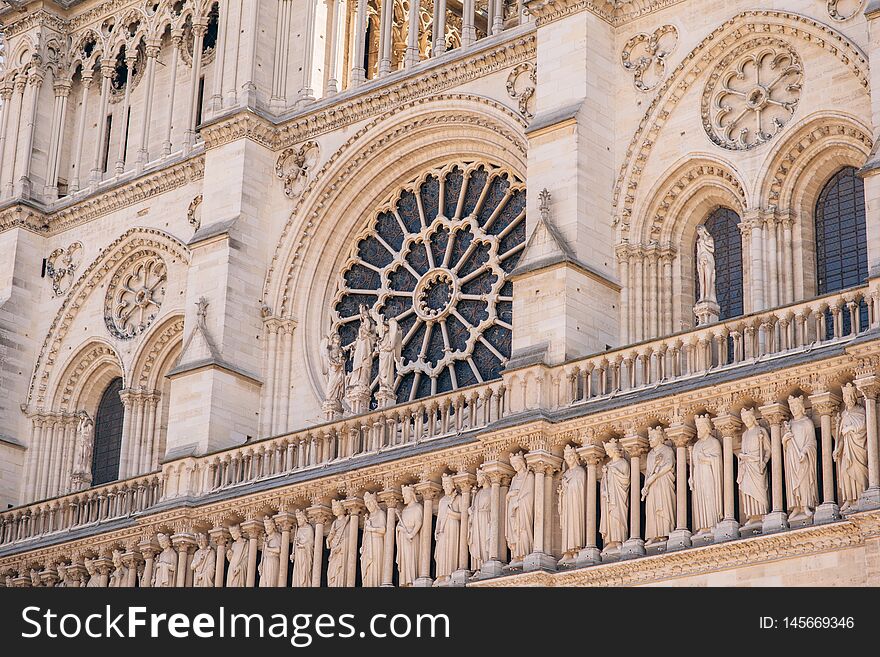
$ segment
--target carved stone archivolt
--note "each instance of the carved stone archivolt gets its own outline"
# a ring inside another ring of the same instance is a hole
[[[72,285],[74,273],[80,264],[80,259],[83,246],[81,242],[75,242],[66,248],[58,248],[51,253],[46,262],[46,275],[50,278],[55,296],[62,296]]]
[[[826,6],[829,17],[834,20],[840,22],[848,21],[858,15],[864,5],[865,0],[827,0]]]
[[[522,62],[512,69],[508,77],[506,85],[507,91],[509,96],[518,102],[518,107],[519,111],[525,118],[530,119],[534,117],[532,100],[536,89],[537,81],[537,72],[535,64],[531,62]]]
[[[678,43],[678,32],[674,25],[665,25],[658,28],[652,33],[639,33],[632,37],[625,45],[621,54],[621,60],[624,68],[632,73],[634,86],[640,91],[647,92],[659,84],[665,78],[667,57],[675,50]]]
[[[360,362],[364,318],[396,319],[402,336],[402,354],[393,388],[399,401],[413,399],[496,378],[511,352],[512,283],[507,279],[522,251],[525,235],[525,186],[513,172],[482,162],[459,162],[426,173],[399,191],[379,209],[368,228],[358,239],[341,276],[332,312],[333,330],[340,333],[342,348],[358,359],[357,368],[369,367],[369,363]],[[374,388],[379,384],[377,371],[363,373],[362,381]]]
[[[283,181],[285,194],[290,198],[298,198],[306,188],[312,176],[312,171],[317,164],[320,154],[319,145],[314,141],[308,141],[300,146],[285,149],[278,158],[275,169],[276,176]]]
[[[704,128],[712,141],[721,147],[732,150],[748,150],[769,141],[780,132],[789,121],[797,108],[804,74],[800,56],[783,40],[762,37],[745,43],[720,61],[711,75],[702,96],[702,112]]]
[[[105,320],[108,330],[116,337],[122,339],[130,339],[144,332],[157,315],[165,296],[167,269],[162,257],[156,253],[147,251],[135,254],[117,270],[110,282],[105,300]]]

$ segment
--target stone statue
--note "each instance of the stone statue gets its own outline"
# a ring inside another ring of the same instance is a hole
[[[771,445],[767,431],[758,424],[754,409],[743,408],[740,415],[745,427],[743,432],[741,449],[738,455],[738,471],[737,480],[740,496],[740,510],[746,524],[760,524],[764,515],[769,512],[767,472],[766,467],[771,455]]]
[[[78,424],[73,473],[80,482],[77,487],[79,489],[86,487],[91,481],[91,472],[94,441],[94,422],[85,411],[80,411],[78,415],[80,419]]]
[[[311,587],[315,534],[314,529],[308,521],[305,511],[299,509],[295,512],[297,527],[293,540],[293,547],[290,560],[293,564],[292,587]]]
[[[330,527],[326,541],[327,547],[330,551],[327,567],[327,587],[346,587],[346,571],[348,559],[348,527],[349,517],[345,512],[343,505],[339,500],[332,500],[332,511],[335,518]]]
[[[68,577],[67,566],[64,564],[58,564],[56,568],[59,580],[55,587],[60,588],[64,588],[71,587]]]
[[[178,556],[172,545],[171,541],[167,534],[159,533],[156,538],[162,551],[155,557],[152,586],[155,588],[170,588],[176,586],[176,576]]]
[[[258,572],[260,576],[259,583],[260,588],[278,587],[278,577],[280,560],[281,536],[277,529],[274,519],[267,515],[263,520],[266,535],[263,544],[260,563],[258,567]]]
[[[376,396],[388,405],[393,404],[396,399],[395,387],[397,364],[401,360],[403,338],[396,318],[391,318],[387,320],[378,315],[377,319],[378,333],[378,343],[377,348],[379,364],[378,371],[379,388]]]
[[[803,397],[799,396],[790,396],[788,400],[789,408],[792,414],[792,419],[785,422],[782,440],[784,452],[785,480],[789,513],[789,519],[794,520],[812,517],[813,511],[818,503],[817,462],[817,443],[815,429],[812,419],[806,416]]]
[[[410,486],[403,486],[402,491],[404,506],[400,512],[396,529],[397,561],[400,586],[410,586],[418,576],[420,530],[422,525],[423,515],[422,505],[418,501],[414,489]]]
[[[246,586],[248,550],[248,541],[242,536],[241,527],[237,524],[229,527],[232,542],[226,551],[226,558],[228,562],[226,584],[226,588],[242,587]]]
[[[716,289],[716,265],[714,253],[715,249],[714,240],[705,225],[699,225],[697,229],[696,263],[698,279],[700,288],[697,302],[717,302]]]
[[[628,537],[628,519],[630,476],[630,464],[623,456],[622,450],[617,439],[612,439],[604,443],[604,449],[610,461],[603,466],[600,487],[600,499],[601,513],[599,530],[602,536],[605,550],[619,547]]]
[[[580,458],[575,448],[567,444],[563,454],[566,467],[561,476],[557,491],[557,508],[560,518],[562,541],[561,540],[562,562],[572,562],[585,543],[586,471],[580,463]]]
[[[347,385],[347,397],[353,412],[358,413],[366,411],[369,398],[371,384],[373,355],[376,341],[376,334],[373,321],[366,306],[360,305],[360,323],[357,335],[353,343],[349,347],[352,351],[352,369],[348,376]]]
[[[360,549],[361,561],[362,585],[366,587],[376,587],[382,585],[382,573],[384,557],[384,541],[386,530],[386,512],[380,507],[375,494],[366,491],[364,495],[364,502],[368,512],[364,522],[362,544]]]
[[[29,573],[31,581],[31,587],[41,587],[42,585],[40,575],[37,570],[32,568]]]
[[[666,443],[666,436],[663,427],[659,426],[648,430],[649,443],[651,448],[646,459],[645,481],[641,491],[641,498],[645,503],[645,538],[648,543],[665,541],[675,528],[676,495],[675,490],[675,453],[672,447]]]
[[[841,511],[845,513],[854,510],[854,506],[868,485],[867,428],[866,413],[864,407],[858,403],[858,391],[850,382],[842,387],[844,408],[837,418],[835,435],[836,441],[832,459],[838,464],[838,483],[840,491]]]
[[[112,554],[112,560],[114,568],[110,576],[109,583],[109,587],[114,588],[121,588],[126,587],[127,574],[128,570],[123,563],[122,554],[119,550],[114,550]]]
[[[206,588],[214,586],[214,582],[216,566],[216,556],[214,550],[209,544],[208,535],[203,532],[197,534],[197,540],[198,548],[193,556],[190,568],[193,573],[192,584],[193,588]]]
[[[472,569],[479,570],[485,562],[489,560],[490,532],[491,504],[491,492],[487,476],[482,470],[478,469],[476,473],[477,486],[474,491],[468,518],[468,543]]]
[[[442,477],[442,485],[445,495],[439,500],[437,518],[435,525],[435,555],[436,581],[441,582],[449,578],[458,568],[459,539],[461,528],[461,499],[451,475],[445,473]]]
[[[342,403],[345,393],[345,357],[338,331],[334,329],[322,343],[322,353],[324,357],[323,373],[327,378],[327,385],[324,406],[324,410],[330,420],[342,413]]]
[[[510,456],[510,463],[515,472],[511,480],[510,485],[506,498],[506,514],[505,533],[511,556],[511,563],[521,562],[532,550],[533,540],[534,496],[534,473],[528,470],[523,453],[518,452]]]
[[[723,456],[721,443],[714,435],[711,420],[708,415],[696,415],[695,420],[697,431],[697,441],[688,448],[691,466],[689,484],[692,493],[693,507],[693,526],[696,534],[710,532],[723,517],[722,477],[723,473]]]

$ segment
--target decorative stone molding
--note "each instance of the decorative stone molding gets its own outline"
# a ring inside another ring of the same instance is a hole
[[[748,150],[765,143],[781,132],[795,111],[799,100],[804,72],[800,57],[785,41],[767,37],[760,37],[739,43],[735,51],[722,58],[709,77],[702,95],[701,112],[704,129],[713,143],[730,150]]]
[[[532,109],[532,99],[536,90],[537,80],[537,70],[535,65],[531,62],[523,62],[514,67],[507,78],[506,88],[509,96],[518,101],[519,111],[526,119],[530,119],[534,117]]]
[[[860,14],[865,0],[827,0],[826,7],[829,17],[838,22],[845,22]]]
[[[319,145],[313,141],[308,141],[297,148],[291,147],[284,150],[278,158],[275,167],[276,176],[283,181],[285,195],[293,199],[297,198],[308,185],[312,171],[319,161],[320,155]]]
[[[201,223],[201,205],[203,198],[203,194],[197,194],[190,203],[187,210],[187,219],[189,224],[194,227],[195,232],[199,230]]]
[[[46,262],[46,274],[51,279],[54,296],[62,296],[72,284],[75,271],[79,267],[81,254],[83,247],[82,242],[74,242],[65,249],[61,248],[56,249],[51,253]]]
[[[634,20],[677,4],[685,0],[532,0],[526,7],[527,13],[535,17],[537,25],[541,26],[564,18],[586,10],[616,27]]]
[[[678,29],[672,25],[663,25],[650,34],[646,33],[638,33],[627,41],[621,53],[621,61],[625,69],[633,74],[633,82],[636,89],[643,92],[647,92],[657,86],[665,78],[667,57],[675,50],[678,43]]]
[[[148,389],[158,384],[151,384],[151,379],[155,379],[154,369],[160,364],[159,360],[168,350],[171,343],[182,342],[184,327],[184,320],[183,316],[178,316],[157,327],[147,337],[148,347],[136,361],[136,365],[133,371],[132,378],[137,376],[137,386],[144,389]]]
[[[164,300],[167,277],[167,267],[159,254],[148,250],[136,252],[118,267],[109,282],[104,305],[104,319],[110,333],[119,339],[128,340],[144,332],[156,317]]]
[[[619,228],[624,236],[628,233],[632,212],[640,186],[643,171],[662,130],[680,101],[695,82],[725,53],[737,50],[741,45],[743,32],[772,32],[778,36],[807,42],[826,51],[851,71],[868,94],[870,90],[867,60],[861,50],[844,35],[808,17],[781,11],[766,10],[741,12],[714,30],[684,57],[682,61],[658,88],[628,146],[615,183],[613,201],[618,216]]]

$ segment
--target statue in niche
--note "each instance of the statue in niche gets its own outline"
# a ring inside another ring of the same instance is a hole
[[[248,542],[243,536],[241,530],[240,525],[236,524],[229,527],[229,531],[232,539],[230,546],[226,551],[226,558],[228,562],[226,584],[226,588],[243,587],[246,585],[248,550]]]
[[[295,512],[297,527],[293,539],[293,547],[290,559],[293,564],[292,587],[311,587],[315,534],[314,529],[308,521],[305,511],[299,509]]]
[[[478,571],[489,558],[491,505],[491,492],[487,475],[479,468],[476,473],[477,486],[474,491],[468,518],[468,544],[472,568]]]
[[[698,298],[698,302],[717,302],[716,287],[716,276],[715,247],[714,240],[705,225],[699,225],[697,229],[696,258],[697,272],[700,289]]]
[[[377,350],[379,363],[378,372],[379,387],[377,397],[386,405],[393,404],[396,399],[395,387],[397,363],[400,362],[402,351],[402,335],[397,321],[394,317],[387,320],[377,314],[378,340]]]
[[[154,564],[154,568],[152,586],[155,588],[170,588],[176,586],[176,576],[178,556],[172,545],[171,541],[167,534],[163,533],[158,533],[157,538],[161,551],[156,557]]]
[[[327,386],[324,407],[324,411],[328,419],[336,419],[342,412],[342,401],[345,395],[345,356],[338,331],[334,329],[322,342],[322,350],[324,366],[322,371],[327,378]]]
[[[850,382],[842,387],[844,408],[837,418],[835,435],[836,441],[832,459],[838,464],[838,483],[840,491],[841,511],[845,513],[853,510],[860,497],[868,486],[867,425],[865,408],[859,403],[857,389]]]
[[[533,541],[534,509],[534,473],[528,469],[522,452],[518,452],[510,456],[510,463],[515,472],[511,480],[506,499],[506,514],[505,533],[511,556],[511,563],[519,563],[532,551]]]
[[[675,451],[666,441],[666,436],[663,427],[659,426],[648,430],[650,449],[647,456],[645,481],[641,491],[641,498],[645,503],[646,522],[645,527],[645,538],[648,543],[661,542],[666,540],[675,527],[676,494],[675,489]]]
[[[345,512],[343,505],[339,500],[332,500],[332,511],[335,517],[330,527],[326,541],[327,547],[330,551],[327,567],[327,587],[346,587],[346,572],[348,557],[348,529],[349,517]]]
[[[789,396],[788,403],[793,418],[789,421],[784,422],[782,441],[784,453],[785,480],[790,521],[811,518],[818,501],[817,462],[817,444],[815,426],[811,418],[807,417],[802,396]]]
[[[376,333],[373,321],[366,306],[360,305],[360,322],[357,335],[350,348],[352,352],[352,371],[348,374],[347,385],[347,397],[353,412],[358,413],[366,411],[371,386],[373,357],[376,340]]]
[[[399,579],[399,586],[410,586],[418,576],[420,531],[422,527],[423,515],[423,510],[417,499],[414,489],[410,486],[403,486],[402,491],[404,506],[400,512],[396,528],[397,560]]]
[[[80,419],[78,424],[73,473],[77,490],[87,487],[91,480],[91,473],[94,439],[94,422],[85,411],[80,411],[78,415]]]
[[[721,442],[715,437],[710,417],[706,415],[696,415],[695,420],[697,431],[697,441],[688,447],[691,468],[689,482],[693,498],[693,525],[696,534],[711,532],[723,516],[722,478],[723,470],[723,457]]]
[[[266,535],[264,539],[261,554],[261,559],[258,568],[258,572],[260,576],[259,583],[259,588],[277,587],[280,562],[281,536],[277,529],[274,519],[269,516],[265,516],[263,522]]]
[[[560,482],[557,489],[557,506],[560,519],[562,540],[561,545],[563,562],[573,561],[585,543],[586,483],[586,471],[580,463],[579,455],[573,446],[566,445],[563,456],[566,466],[560,478]]]
[[[435,528],[435,555],[436,581],[441,582],[449,578],[458,568],[458,562],[459,540],[461,528],[461,499],[451,475],[445,473],[442,477],[442,485],[445,495],[439,500],[437,517]]]
[[[771,455],[771,445],[768,432],[758,424],[754,408],[743,408],[740,414],[745,428],[743,432],[741,449],[738,455],[738,471],[737,480],[740,496],[740,510],[746,524],[760,524],[764,515],[769,512],[767,465]]]
[[[600,500],[601,512],[599,531],[603,538],[604,550],[618,548],[628,537],[628,519],[630,476],[630,464],[623,456],[623,452],[617,440],[612,439],[604,443],[604,447],[606,454],[610,460],[603,466],[600,487]]]
[[[41,579],[39,573],[36,569],[32,568],[29,574],[31,582],[31,587],[42,587]]]
[[[110,575],[109,584],[109,588],[121,588],[126,587],[127,574],[128,570],[123,563],[122,556],[122,552],[118,550],[114,550],[112,554],[112,560],[114,569]]]
[[[380,506],[375,494],[366,491],[364,495],[364,502],[368,512],[365,519],[363,530],[362,544],[360,549],[361,561],[362,585],[366,587],[376,587],[382,585],[382,575],[384,556],[384,542],[386,530],[386,513]]]
[[[193,556],[190,568],[193,574],[192,581],[193,588],[206,588],[214,586],[214,582],[216,566],[216,556],[214,550],[209,544],[208,534],[202,532],[197,534],[197,540],[198,548]]]
[[[61,588],[65,588],[72,587],[72,584],[70,582],[66,564],[57,564],[56,568],[58,576],[58,582],[55,587]]]

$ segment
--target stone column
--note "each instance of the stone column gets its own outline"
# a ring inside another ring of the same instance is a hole
[[[178,553],[178,559],[176,575],[176,586],[179,588],[185,586],[187,581],[188,565],[188,554],[195,549],[196,543],[194,535],[190,533],[179,533],[171,536],[171,540]]]
[[[255,519],[249,519],[240,524],[243,535],[248,539],[248,556],[246,580],[246,586],[250,588],[254,587],[256,582],[257,566],[257,558],[258,540],[263,535],[264,529],[263,522]]]
[[[482,467],[491,485],[490,535],[489,558],[481,567],[479,576],[483,578],[501,575],[505,560],[501,545],[504,540],[504,510],[505,501],[502,492],[502,487],[506,488],[513,473],[512,467],[503,462],[495,460],[484,463]]]
[[[85,140],[85,133],[87,122],[89,93],[93,79],[91,70],[85,71],[81,79],[81,86],[83,91],[83,95],[77,132],[76,149],[74,159],[74,168],[72,178],[69,187],[71,193],[78,191],[81,186],[81,173],[83,165],[83,148]]]
[[[228,529],[221,525],[217,525],[208,532],[216,545],[214,587],[221,588],[225,585],[225,579],[226,547],[231,538]]]
[[[550,552],[548,544],[550,537],[547,532],[546,501],[547,494],[545,482],[548,478],[552,478],[552,474],[561,467],[561,459],[544,450],[532,450],[525,454],[525,459],[528,466],[534,473],[534,507],[533,548],[532,553],[526,556],[523,562],[523,568],[524,572],[539,570],[556,571],[557,559]]]
[[[840,398],[832,392],[824,391],[808,396],[813,410],[813,417],[814,423],[818,413],[821,434],[820,461],[822,476],[822,501],[816,510],[813,520],[813,524],[821,524],[831,522],[840,519],[839,507],[835,500],[832,423],[832,417],[838,411],[840,404]]]
[[[458,570],[452,573],[450,585],[455,586],[464,586],[471,574],[470,565],[470,557],[468,539],[469,514],[472,490],[476,483],[475,475],[466,471],[460,471],[452,477],[461,494],[461,512],[459,537]]]
[[[418,40],[420,20],[420,0],[412,0],[409,4],[408,31],[407,36],[407,45],[404,58],[404,67],[409,68],[419,63],[420,59]]]
[[[433,534],[433,500],[440,495],[442,488],[436,481],[424,479],[413,487],[423,498],[423,519],[420,534],[420,545],[419,576],[412,585],[418,587],[430,587],[433,583],[431,576],[431,541]]]
[[[194,22],[192,29],[194,37],[192,64],[192,87],[190,91],[190,101],[188,109],[186,126],[187,130],[184,143],[184,154],[188,153],[195,143],[197,132],[199,93],[201,74],[202,53],[204,37],[207,30],[206,19],[202,18]],[[256,33],[256,26],[251,27]]]
[[[133,588],[137,587],[137,568],[142,559],[141,555],[137,548],[137,543],[130,545],[122,557],[123,563],[127,569],[127,574],[125,586],[128,588]]]
[[[384,548],[382,570],[382,587],[393,587],[394,554],[395,544],[395,534],[398,509],[402,499],[400,491],[395,487],[386,489],[378,493],[378,499],[386,505],[386,531],[384,539]]]
[[[7,115],[11,114],[14,118],[10,122],[11,126],[9,129],[10,135],[8,147],[10,157],[8,162],[4,162],[3,181],[3,195],[9,197],[13,195],[14,190],[16,161],[18,154],[18,137],[21,126],[21,115],[23,107],[25,89],[27,85],[27,77],[24,73],[15,78],[14,87],[14,95],[6,112]]]
[[[101,98],[98,119],[98,133],[95,141],[96,145],[90,177],[90,184],[97,185],[103,178],[103,174],[107,163],[102,161],[108,136],[106,132],[107,114],[111,81],[115,71],[113,62],[102,61],[101,66],[102,81]]]
[[[11,80],[6,79],[0,89],[0,182],[4,177],[4,171],[6,159],[5,157],[10,110],[10,103],[12,98],[14,86]],[[2,194],[2,189],[0,189],[0,194]]]
[[[766,308],[765,298],[763,228],[763,220],[757,214],[745,218],[740,224],[741,230],[749,232],[750,248],[749,275],[750,279],[751,305],[748,312],[757,312]]]
[[[275,522],[281,533],[281,542],[279,560],[279,567],[277,587],[287,587],[287,578],[290,561],[290,544],[291,532],[296,526],[295,514],[285,510],[283,510],[274,516]]]
[[[172,131],[175,108],[175,94],[177,83],[177,77],[179,54],[182,43],[183,33],[181,29],[176,29],[171,32],[172,52],[171,60],[169,66],[171,78],[170,85],[170,94],[168,102],[168,113],[166,118],[165,131],[165,138],[163,146],[163,155],[167,157],[171,154],[172,148]],[[222,59],[222,52],[218,55],[218,59]]]
[[[688,479],[688,447],[697,433],[692,426],[677,421],[666,430],[666,434],[676,447],[676,528],[670,535],[667,541],[667,551],[674,551],[683,549],[691,546],[691,533],[688,527],[687,520],[688,505],[687,501]]]
[[[68,79],[57,81],[53,84],[56,100],[56,111],[53,117],[52,138],[47,166],[48,167],[44,191],[45,195],[52,200],[56,199],[58,195],[57,183],[61,159],[62,147],[65,142],[65,134],[67,107],[72,82]]]
[[[601,563],[601,552],[597,546],[597,481],[598,467],[605,456],[604,448],[599,444],[589,443],[577,449],[578,454],[586,465],[587,473],[585,521],[585,545],[576,558],[575,566],[580,567]]]
[[[306,0],[306,24],[304,40],[303,69],[302,86],[299,93],[299,102],[314,100],[314,92],[312,86],[312,74],[314,51],[314,35],[315,17],[316,9],[315,5],[317,0]],[[290,14],[288,12],[288,24]]]
[[[379,61],[378,72],[379,76],[387,75],[391,70],[392,33],[393,21],[393,0],[380,0],[380,16],[379,53]]]
[[[353,55],[353,59],[351,71],[351,87],[356,87],[362,84],[365,80],[364,60],[365,56],[366,24],[366,12],[367,0],[356,0],[356,8],[353,28],[354,32]]]
[[[648,452],[648,441],[638,433],[629,433],[620,441],[630,458],[630,536],[622,545],[620,551],[620,559],[623,560],[645,555],[644,541],[641,535],[641,457]]]
[[[152,581],[155,557],[161,550],[156,541],[155,537],[151,537],[142,541],[137,545],[144,558],[145,565],[141,583],[141,588],[147,588],[152,586]]]
[[[763,534],[775,533],[788,528],[787,515],[784,504],[783,472],[784,468],[782,442],[782,423],[788,416],[788,411],[784,404],[777,402],[773,402],[759,407],[762,417],[770,424],[771,450],[771,511],[764,518],[762,530]]]
[[[312,577],[312,587],[321,587],[321,581],[324,544],[324,527],[331,522],[333,517],[330,508],[325,505],[316,503],[307,509],[310,520],[314,523],[314,547]]]
[[[141,172],[149,160],[149,136],[153,102],[155,75],[156,63],[160,50],[160,41],[156,39],[149,39],[145,50],[147,59],[146,82],[146,88],[143,121],[141,126],[136,166],[138,172]],[[218,56],[216,60],[221,60],[223,56]]]
[[[365,506],[361,498],[352,496],[347,498],[343,502],[344,508],[348,511],[349,517],[348,530],[349,534],[348,539],[348,549],[345,581],[347,587],[355,587],[356,583],[357,567],[359,553],[358,548],[358,531]]]
[[[337,66],[339,13],[342,0],[325,0],[327,7],[327,40],[325,54],[325,58],[327,73],[327,85],[325,91],[325,95],[329,96],[338,92]]]
[[[129,114],[131,91],[134,67],[136,60],[136,56],[127,56],[125,61],[127,70],[127,75],[124,94],[124,98],[121,113],[122,117],[117,160],[115,164],[115,171],[116,175],[120,175],[124,172],[126,163],[126,153],[129,130]]]
[[[30,104],[25,133],[25,146],[22,153],[21,166],[22,170],[19,179],[19,194],[25,198],[30,198],[32,192],[31,185],[31,163],[39,104],[39,95],[44,79],[44,72],[34,67],[28,77],[28,86],[30,90]]]
[[[446,0],[434,0],[434,7],[432,29],[432,56],[437,56],[445,52],[446,48],[445,39],[446,16],[447,4]]]
[[[735,515],[735,495],[736,497],[734,470],[734,443],[740,441],[742,424],[735,416],[729,413],[721,413],[713,419],[713,423],[722,436],[723,456],[723,518],[716,526],[714,530],[714,541],[717,543],[734,539],[739,537],[739,523]]]
[[[868,510],[880,507],[880,445],[878,439],[877,394],[880,389],[880,382],[875,374],[858,377],[855,382],[858,389],[863,395],[865,400],[867,432],[868,476],[868,487],[863,493],[859,501],[859,510]]]

